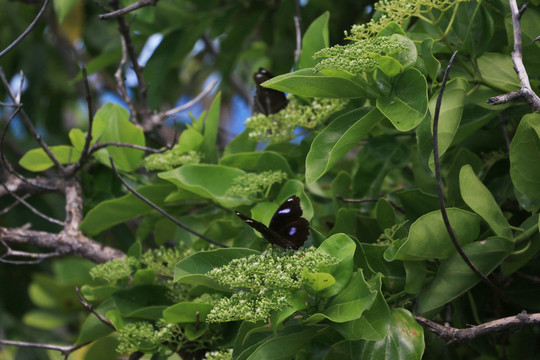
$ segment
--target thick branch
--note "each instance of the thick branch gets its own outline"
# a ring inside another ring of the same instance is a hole
[[[97,263],[103,263],[114,259],[126,257],[124,253],[111,247],[105,246],[87,237],[80,232],[74,233],[63,231],[59,233],[53,233],[23,229],[13,229],[0,227],[0,239],[9,244],[31,245],[54,250],[60,255],[72,255],[88,259]]]
[[[435,334],[435,335],[448,341],[448,343],[469,341],[481,336],[500,331],[512,328],[530,326],[540,324],[540,314],[529,314],[524,311],[517,315],[499,319],[465,329],[459,329],[441,325],[435,322],[420,316],[415,316],[416,321],[425,329]]]
[[[488,104],[492,105],[496,105],[508,102],[519,98],[522,99],[531,105],[536,111],[540,111],[540,99],[532,90],[527,72],[523,63],[522,40],[520,19],[522,14],[526,7],[524,7],[520,10],[518,8],[516,0],[509,0],[512,18],[514,41],[514,50],[512,53],[512,59],[514,64],[514,68],[520,80],[521,86],[520,90],[494,97],[493,97],[488,100]]]

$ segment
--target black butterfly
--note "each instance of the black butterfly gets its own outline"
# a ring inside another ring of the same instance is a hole
[[[259,68],[258,72],[253,74],[253,78],[256,84],[256,93],[254,99],[254,108],[255,112],[259,112],[264,114],[267,116],[276,113],[286,107],[288,103],[288,101],[284,93],[280,91],[263,87],[260,85],[264,82],[272,78],[272,74],[264,68]]]
[[[268,227],[263,224],[235,211],[236,214],[249,225],[262,234],[264,238],[268,240],[271,244],[279,246],[283,248],[298,249],[305,243],[309,234],[309,223],[306,219],[301,217],[303,212],[300,205],[300,198],[294,194],[286,200],[277,210],[273,216]]]

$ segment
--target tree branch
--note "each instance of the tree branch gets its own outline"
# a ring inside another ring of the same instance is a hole
[[[531,105],[536,111],[540,111],[540,99],[534,92],[531,87],[527,72],[523,63],[522,39],[520,19],[527,6],[524,6],[520,9],[518,9],[517,0],[509,0],[512,18],[514,42],[514,49],[512,53],[512,59],[514,64],[514,68],[520,80],[521,86],[520,90],[501,95],[488,99],[487,103],[491,105],[496,105],[506,103],[518,99],[522,99]]]
[[[119,17],[124,15],[128,13],[144,7],[151,6],[155,6],[159,0],[140,0],[135,3],[124,8],[120,9],[104,14],[98,16],[99,19],[102,20]]]
[[[47,7],[50,0],[45,0],[40,10],[34,19],[22,34],[16,39],[7,47],[2,51],[0,53],[0,58],[6,54],[23,40],[33,29],[45,11]]]
[[[87,345],[88,343],[81,344],[77,345],[67,346],[49,344],[33,343],[20,341],[4,340],[0,339],[0,344],[4,345],[21,347],[32,348],[46,349],[58,351],[63,355],[67,357],[68,355],[82,347]]]
[[[221,243],[210,238],[192,229],[178,220],[162,209],[138,192],[132,187],[121,177],[116,168],[113,160],[111,156],[110,159],[111,166],[116,176],[128,190],[144,202],[166,217],[178,226],[193,234],[206,241],[215,245],[225,248],[229,247],[228,245]]]
[[[507,317],[499,319],[465,329],[459,329],[441,325],[431,320],[419,316],[415,316],[416,321],[425,329],[433,333],[437,336],[446,340],[448,340],[448,344],[456,342],[463,342],[472,340],[478,337],[512,328],[530,326],[540,324],[540,314],[529,314],[525,311],[522,311],[521,313],[515,316]]]

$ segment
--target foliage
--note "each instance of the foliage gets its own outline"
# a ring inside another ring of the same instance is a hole
[[[107,358],[138,351],[160,358],[253,359],[335,359],[532,358],[538,351],[538,327],[523,328],[521,334],[487,335],[467,343],[448,345],[417,323],[415,314],[461,328],[537,308],[538,289],[528,283],[540,276],[536,258],[540,250],[538,211],[540,204],[540,115],[521,102],[489,107],[486,99],[522,87],[512,68],[512,27],[504,1],[416,1],[386,0],[376,4],[372,22],[352,26],[343,45],[330,46],[328,12],[315,19],[303,37],[302,53],[292,73],[294,42],[279,19],[280,14],[292,14],[293,3],[284,1],[271,12],[261,4],[211,2],[188,11],[196,2],[160,3],[154,8],[143,8],[133,22],[133,31],[147,36],[159,30],[160,19],[167,25],[162,42],[149,58],[143,73],[150,84],[149,101],[153,110],[175,101],[188,87],[169,87],[200,61],[200,73],[210,73],[211,67],[201,59],[186,57],[199,37],[227,34],[214,61],[225,82],[206,112],[190,117],[173,149],[144,157],[141,149],[108,146],[96,152],[81,175],[85,182],[85,216],[79,227],[90,237],[125,250],[127,257],[92,267],[87,260],[61,259],[53,264],[51,275],[36,272],[29,284],[29,296],[39,310],[27,311],[23,322],[41,330],[63,325],[79,329],[76,344],[88,344],[87,354],[100,350]],[[263,64],[273,63],[276,75],[263,86],[288,93],[290,104],[277,114],[252,116],[245,122],[248,128],[220,148],[220,108],[227,103],[227,80],[244,61],[248,64],[244,76]],[[304,248],[297,251],[274,248],[233,214],[236,209],[267,225],[280,203],[293,194],[300,196],[304,217],[311,222],[310,236]],[[451,241],[439,204],[432,139],[432,126],[444,68],[454,50],[460,50],[442,98],[438,139],[443,189],[449,221],[459,245],[477,269],[495,282],[507,298],[497,297],[465,263]],[[152,143],[121,105],[106,103],[95,113],[92,141],[122,142],[142,146]],[[218,249],[184,228],[178,228],[132,194],[121,191],[109,163],[109,155],[129,183],[192,230],[230,247]],[[62,137],[56,133],[53,152],[64,165],[78,160],[87,135],[81,125]],[[108,49],[89,33],[86,42],[93,60],[88,64],[89,72],[105,71],[119,60],[119,43]],[[115,326],[113,331],[88,313],[81,325],[73,286],[81,284],[84,297]],[[18,163],[29,172],[44,172],[54,165],[41,149],[27,150]],[[538,90],[540,45],[524,41],[524,58],[534,88]],[[533,3],[522,16],[524,37],[535,38],[540,32],[540,9]],[[270,32],[249,43],[248,30],[261,26]],[[274,58],[259,55],[276,50]],[[7,334],[19,334],[12,324]],[[65,8],[56,15],[65,19]],[[169,76],[177,66],[177,76]]]

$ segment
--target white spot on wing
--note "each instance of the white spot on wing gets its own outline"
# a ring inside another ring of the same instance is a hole
[[[289,235],[292,236],[296,233],[296,227],[292,227],[289,231]]]
[[[291,212],[291,209],[290,208],[287,208],[283,209],[277,212],[280,214],[286,214]]]

